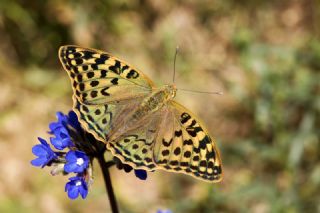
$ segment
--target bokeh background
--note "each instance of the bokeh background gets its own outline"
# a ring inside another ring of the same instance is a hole
[[[63,189],[68,177],[58,176],[52,177],[48,168],[41,169],[30,166],[32,158],[31,147],[37,143],[37,136],[47,138],[48,123],[55,120],[55,111],[68,112],[72,106],[70,83],[58,60],[57,52],[60,45],[73,44],[105,50],[123,59],[141,70],[157,83],[172,83],[173,58],[176,45],[181,46],[177,62],[177,87],[204,91],[224,91],[224,96],[178,92],[177,99],[203,119],[221,151],[225,176],[223,182],[216,184],[208,184],[187,176],[158,171],[151,173],[146,181],[140,181],[131,173],[126,173],[115,168],[111,169],[115,192],[122,212],[154,212],[158,209],[170,209],[175,213],[254,212],[320,212],[320,20],[320,2],[316,0],[265,1],[261,0],[215,0],[191,1],[134,0],[76,1],[54,0],[28,1],[20,0],[0,0],[0,212],[111,212],[99,168],[94,171],[95,182],[86,200],[69,201]]]

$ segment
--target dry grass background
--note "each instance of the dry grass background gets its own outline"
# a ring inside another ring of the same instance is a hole
[[[155,212],[160,208],[169,208],[175,212],[258,212],[320,212],[320,143],[319,139],[320,117],[320,22],[320,3],[315,0],[262,1],[240,0],[169,1],[151,0],[72,1],[54,0],[33,1],[1,0],[0,5],[0,192],[0,212],[110,212],[99,168],[95,170],[95,182],[86,200],[70,201],[64,192],[65,176],[50,177],[49,169],[34,168],[29,163],[32,158],[31,148],[37,141],[36,136],[47,137],[48,124],[55,119],[55,111],[68,112],[72,108],[70,82],[58,61],[57,51],[60,45],[73,44],[105,50],[123,59],[141,70],[158,84],[172,82],[173,58],[175,48],[178,44],[181,50],[177,62],[177,87],[208,91],[224,91],[224,96],[211,96],[179,92],[177,99],[197,114],[206,123],[210,133],[214,136],[221,151],[225,176],[221,184],[207,184],[188,177],[159,171],[150,174],[146,181],[140,181],[132,174],[112,169],[112,177],[121,212]]]

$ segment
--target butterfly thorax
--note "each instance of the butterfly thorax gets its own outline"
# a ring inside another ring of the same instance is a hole
[[[155,88],[151,94],[143,99],[143,101],[134,109],[132,111],[128,117],[121,124],[119,123],[115,126],[114,130],[117,131],[108,139],[110,140],[114,140],[123,135],[123,133],[124,133],[137,128],[137,127],[141,126],[141,123],[145,121],[150,116],[161,109],[166,103],[175,97],[176,93],[176,89],[174,85],[163,85],[165,86],[159,88]]]
[[[164,85],[163,87],[155,89],[154,90],[151,94],[145,98],[137,109],[132,115],[131,120],[136,121],[148,115],[148,114],[153,113],[157,111],[163,107],[167,102],[175,97],[176,93],[176,88],[172,85]]]

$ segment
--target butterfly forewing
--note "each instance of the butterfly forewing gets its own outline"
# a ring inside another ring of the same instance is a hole
[[[128,114],[135,109],[136,109],[141,102],[141,98],[132,99],[132,100],[123,101],[119,103],[101,104],[91,105],[87,105],[82,103],[75,98],[74,97],[75,102],[74,109],[78,115],[80,121],[82,125],[99,140],[105,142],[108,140],[108,136],[110,132],[114,131],[115,124],[120,123],[124,120]]]
[[[125,112],[133,111],[145,96],[151,93],[153,83],[142,73],[126,63],[104,52],[97,50],[69,45],[63,46],[59,49],[59,57],[64,69],[69,73],[73,88],[74,110],[77,114],[82,125],[99,140],[106,142],[108,134],[109,134],[115,121],[121,121],[126,114]]]
[[[126,100],[138,97],[142,97],[151,92],[153,84],[147,77],[126,63],[104,52],[98,50],[83,48],[75,46],[62,46],[59,51],[60,60],[71,79],[76,99],[85,104],[106,104],[112,102]]]

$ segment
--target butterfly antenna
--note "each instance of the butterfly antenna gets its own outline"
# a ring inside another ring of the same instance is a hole
[[[175,78],[176,68],[175,70],[176,64],[176,58],[179,50],[179,46],[177,46],[176,49],[174,59],[173,75],[173,85],[175,82]]]
[[[206,94],[219,95],[223,95],[223,92],[219,91],[221,92],[216,92],[202,91],[193,90],[183,89],[178,88],[178,90],[189,92],[198,93]]]

